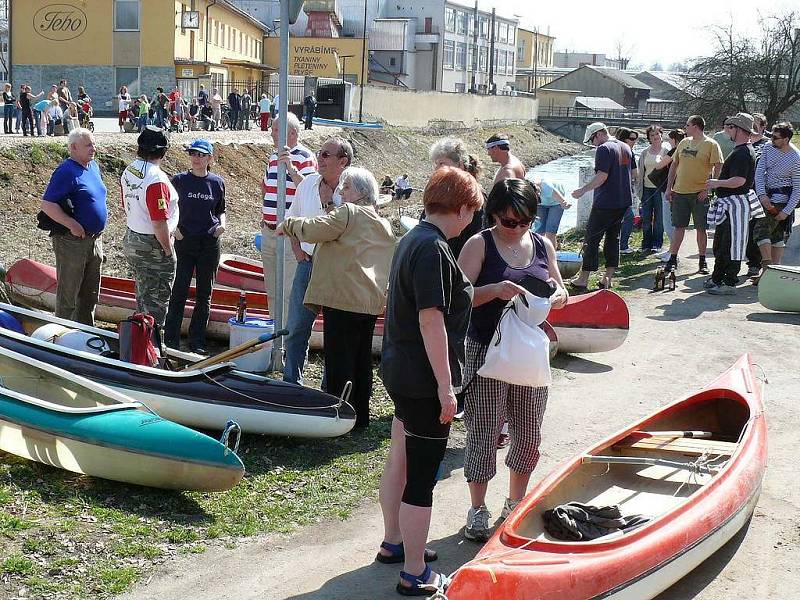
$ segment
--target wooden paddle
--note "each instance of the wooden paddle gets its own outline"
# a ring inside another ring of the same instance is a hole
[[[200,369],[231,360],[234,358],[260,350],[264,344],[273,340],[278,337],[284,336],[289,334],[288,329],[283,329],[273,333],[265,333],[260,336],[221,353],[198,362],[187,365],[183,370],[196,369]]]

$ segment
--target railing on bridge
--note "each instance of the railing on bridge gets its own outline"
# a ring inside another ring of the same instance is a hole
[[[618,121],[631,122],[644,122],[660,123],[664,122],[675,123],[686,120],[687,116],[675,111],[674,108],[662,105],[656,110],[651,110],[644,112],[638,112],[632,109],[619,110],[609,109],[591,109],[579,107],[547,106],[541,107],[538,115],[539,119],[545,118],[596,121],[613,123]]]

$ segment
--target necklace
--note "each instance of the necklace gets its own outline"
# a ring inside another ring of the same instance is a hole
[[[519,248],[516,248],[512,246],[508,245],[507,244],[507,248],[512,252],[512,254],[515,258],[519,256],[520,252]]]

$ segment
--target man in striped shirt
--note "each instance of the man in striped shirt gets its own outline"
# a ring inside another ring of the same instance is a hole
[[[298,185],[307,175],[316,172],[317,166],[315,155],[312,151],[298,142],[300,123],[296,115],[287,112],[287,145],[281,152],[277,152],[279,141],[279,118],[273,120],[271,132],[276,151],[270,156],[269,161],[262,184],[263,195],[262,216],[262,242],[261,249],[267,295],[271,304],[276,292],[276,248],[277,206],[278,194],[277,190],[278,166],[280,162],[287,166],[286,189],[286,210],[290,207]],[[284,254],[284,279],[283,315],[284,323],[287,317],[290,293],[296,270],[297,261],[291,249],[287,244]]]
[[[762,257],[762,269],[769,264],[780,264],[784,251],[792,229],[794,212],[800,200],[800,152],[791,142],[794,131],[793,127],[788,121],[774,125],[770,143],[763,146],[761,158],[757,166],[755,180],[755,190],[767,214],[764,219],[757,222],[754,232],[754,237]]]

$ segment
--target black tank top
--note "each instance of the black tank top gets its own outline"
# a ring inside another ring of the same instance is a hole
[[[537,234],[530,232],[534,246],[534,254],[531,263],[524,267],[511,267],[501,256],[496,246],[491,230],[485,230],[481,232],[485,244],[485,255],[482,268],[475,283],[475,288],[507,280],[519,284],[527,275],[545,281],[550,278],[548,264],[547,251],[543,239]],[[469,332],[470,337],[484,344],[489,344],[507,301],[495,299],[472,310]]]

